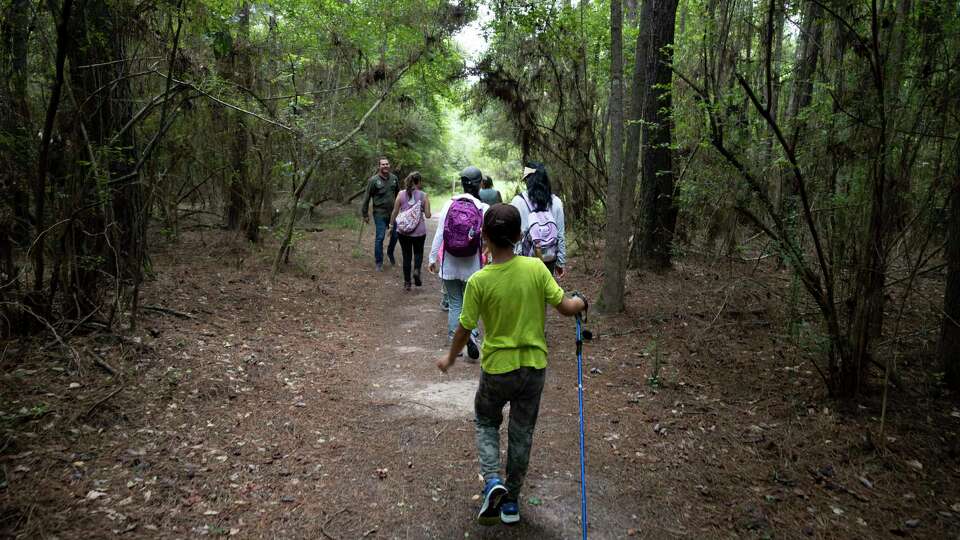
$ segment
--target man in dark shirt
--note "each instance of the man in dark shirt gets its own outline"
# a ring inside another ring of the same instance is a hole
[[[399,189],[397,177],[390,172],[390,161],[385,157],[381,157],[378,162],[378,172],[368,180],[365,197],[361,209],[361,215],[365,223],[369,223],[368,206],[372,201],[372,210],[376,231],[374,250],[375,261],[377,271],[382,271],[383,261],[383,241],[385,237],[387,228],[390,227],[390,218]],[[396,231],[394,226],[391,232],[391,240],[388,250],[388,256],[391,264],[396,264],[393,252],[396,242]]]

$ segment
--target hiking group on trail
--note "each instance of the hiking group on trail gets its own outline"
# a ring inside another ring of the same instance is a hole
[[[504,205],[499,191],[494,190],[492,180],[472,165],[462,170],[459,176],[463,192],[451,198],[442,208],[428,258],[429,271],[439,276],[449,306],[447,325],[449,352],[435,363],[440,371],[446,373],[466,349],[469,363],[482,357],[479,384],[475,399],[476,446],[484,488],[477,521],[483,525],[519,523],[519,495],[526,475],[549,356],[545,337],[546,305],[552,305],[564,316],[577,316],[588,307],[583,296],[566,297],[556,280],[565,274],[566,252],[563,205],[552,192],[546,168],[541,163],[527,162],[522,175],[526,189]],[[367,222],[367,205],[372,201],[377,234],[374,249],[376,271],[383,271],[383,243],[389,226],[392,238],[398,234],[403,256],[404,289],[422,285],[420,270],[427,231],[425,221],[431,217],[429,198],[422,190],[422,176],[415,171],[406,177],[402,193],[385,157],[379,160],[378,173],[369,179],[361,214]],[[505,404],[510,403],[505,481],[500,477],[500,428]],[[484,329],[482,343],[479,331],[481,321]]]

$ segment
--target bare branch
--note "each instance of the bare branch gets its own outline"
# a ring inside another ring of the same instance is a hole
[[[158,60],[163,58],[163,56],[151,56],[147,57],[125,58],[101,63],[78,66],[77,69],[81,70],[107,66],[122,63],[151,60]]]
[[[143,150],[139,159],[131,172],[120,177],[113,179],[107,183],[111,186],[115,186],[121,184],[139,176],[141,170],[146,161],[150,156],[158,143],[175,122],[178,110],[175,110],[171,116],[170,120],[161,126],[156,133]],[[182,101],[184,102],[192,98],[187,97]]]
[[[258,98],[259,101],[269,101],[291,99],[302,96],[313,95],[320,95],[328,93],[332,93],[353,88],[353,85],[344,85],[339,87],[323,90],[309,91],[296,94],[277,96],[270,96]]]
[[[24,311],[30,315],[39,322],[46,326],[53,336],[57,343],[59,343],[62,347],[73,355],[76,367],[78,371],[81,370],[79,354],[63,340],[49,321],[38,314],[25,304],[5,301],[0,303],[0,305],[4,305],[11,306]]]
[[[756,108],[764,118],[783,149],[790,164],[791,168],[804,211],[804,216],[814,244],[815,250],[824,278],[824,283],[828,298],[832,303],[832,270],[826,259],[826,255],[821,242],[820,235],[813,217],[805,180],[796,158],[794,148],[786,140],[775,119],[771,116],[769,107],[765,108],[761,105],[756,95],[748,83],[739,73],[735,73],[736,78]]]
[[[228,102],[224,101],[204,90],[192,83],[176,79],[157,70],[152,70],[155,74],[178,84],[191,88],[200,95],[209,99],[225,107],[256,118],[260,120],[289,132],[298,137],[302,136],[301,132],[293,128],[263,116],[257,113],[247,110]]]
[[[113,135],[106,146],[112,146],[134,125],[151,113],[156,106],[162,104],[166,105],[176,94],[188,87],[178,85],[173,88],[166,88],[163,93],[153,98],[136,113],[130,119],[117,133]]]
[[[297,205],[314,172],[325,154],[345,144],[357,133],[362,129],[368,119],[379,107],[389,94],[394,86],[403,76],[410,67],[416,63],[422,53],[417,55],[401,69],[395,75],[377,99],[360,119],[356,126],[339,140],[321,147],[316,157],[305,172],[302,180],[293,193],[290,216],[286,233],[274,263],[273,274],[277,273],[284,256],[288,252],[295,222]]]

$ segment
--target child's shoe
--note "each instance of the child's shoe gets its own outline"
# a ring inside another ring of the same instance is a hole
[[[501,502],[500,513],[500,519],[503,524],[514,524],[520,522],[520,517],[518,501],[515,500],[511,501],[505,500]]]
[[[508,491],[499,478],[495,477],[487,481],[485,485],[483,500],[477,518],[479,524],[487,526],[496,524],[501,513],[501,501]]]

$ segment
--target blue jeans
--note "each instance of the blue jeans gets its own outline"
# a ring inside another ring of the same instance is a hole
[[[464,295],[466,282],[459,280],[452,280],[444,279],[443,282],[447,297],[449,307],[448,314],[448,337],[452,338],[459,324],[459,319],[462,309]]]
[[[443,282],[449,307],[448,314],[448,338],[452,338],[459,324],[459,320],[462,309],[466,283],[465,281],[444,279]],[[475,328],[470,334],[476,339],[479,339],[479,329]]]
[[[376,232],[375,237],[374,252],[375,262],[378,266],[383,264],[383,243],[388,225],[389,225],[389,216],[384,216],[375,215],[373,216]]]
[[[391,264],[395,264],[395,249],[398,243],[399,237],[395,221],[390,228],[390,239],[387,251],[387,256],[391,263]]]

